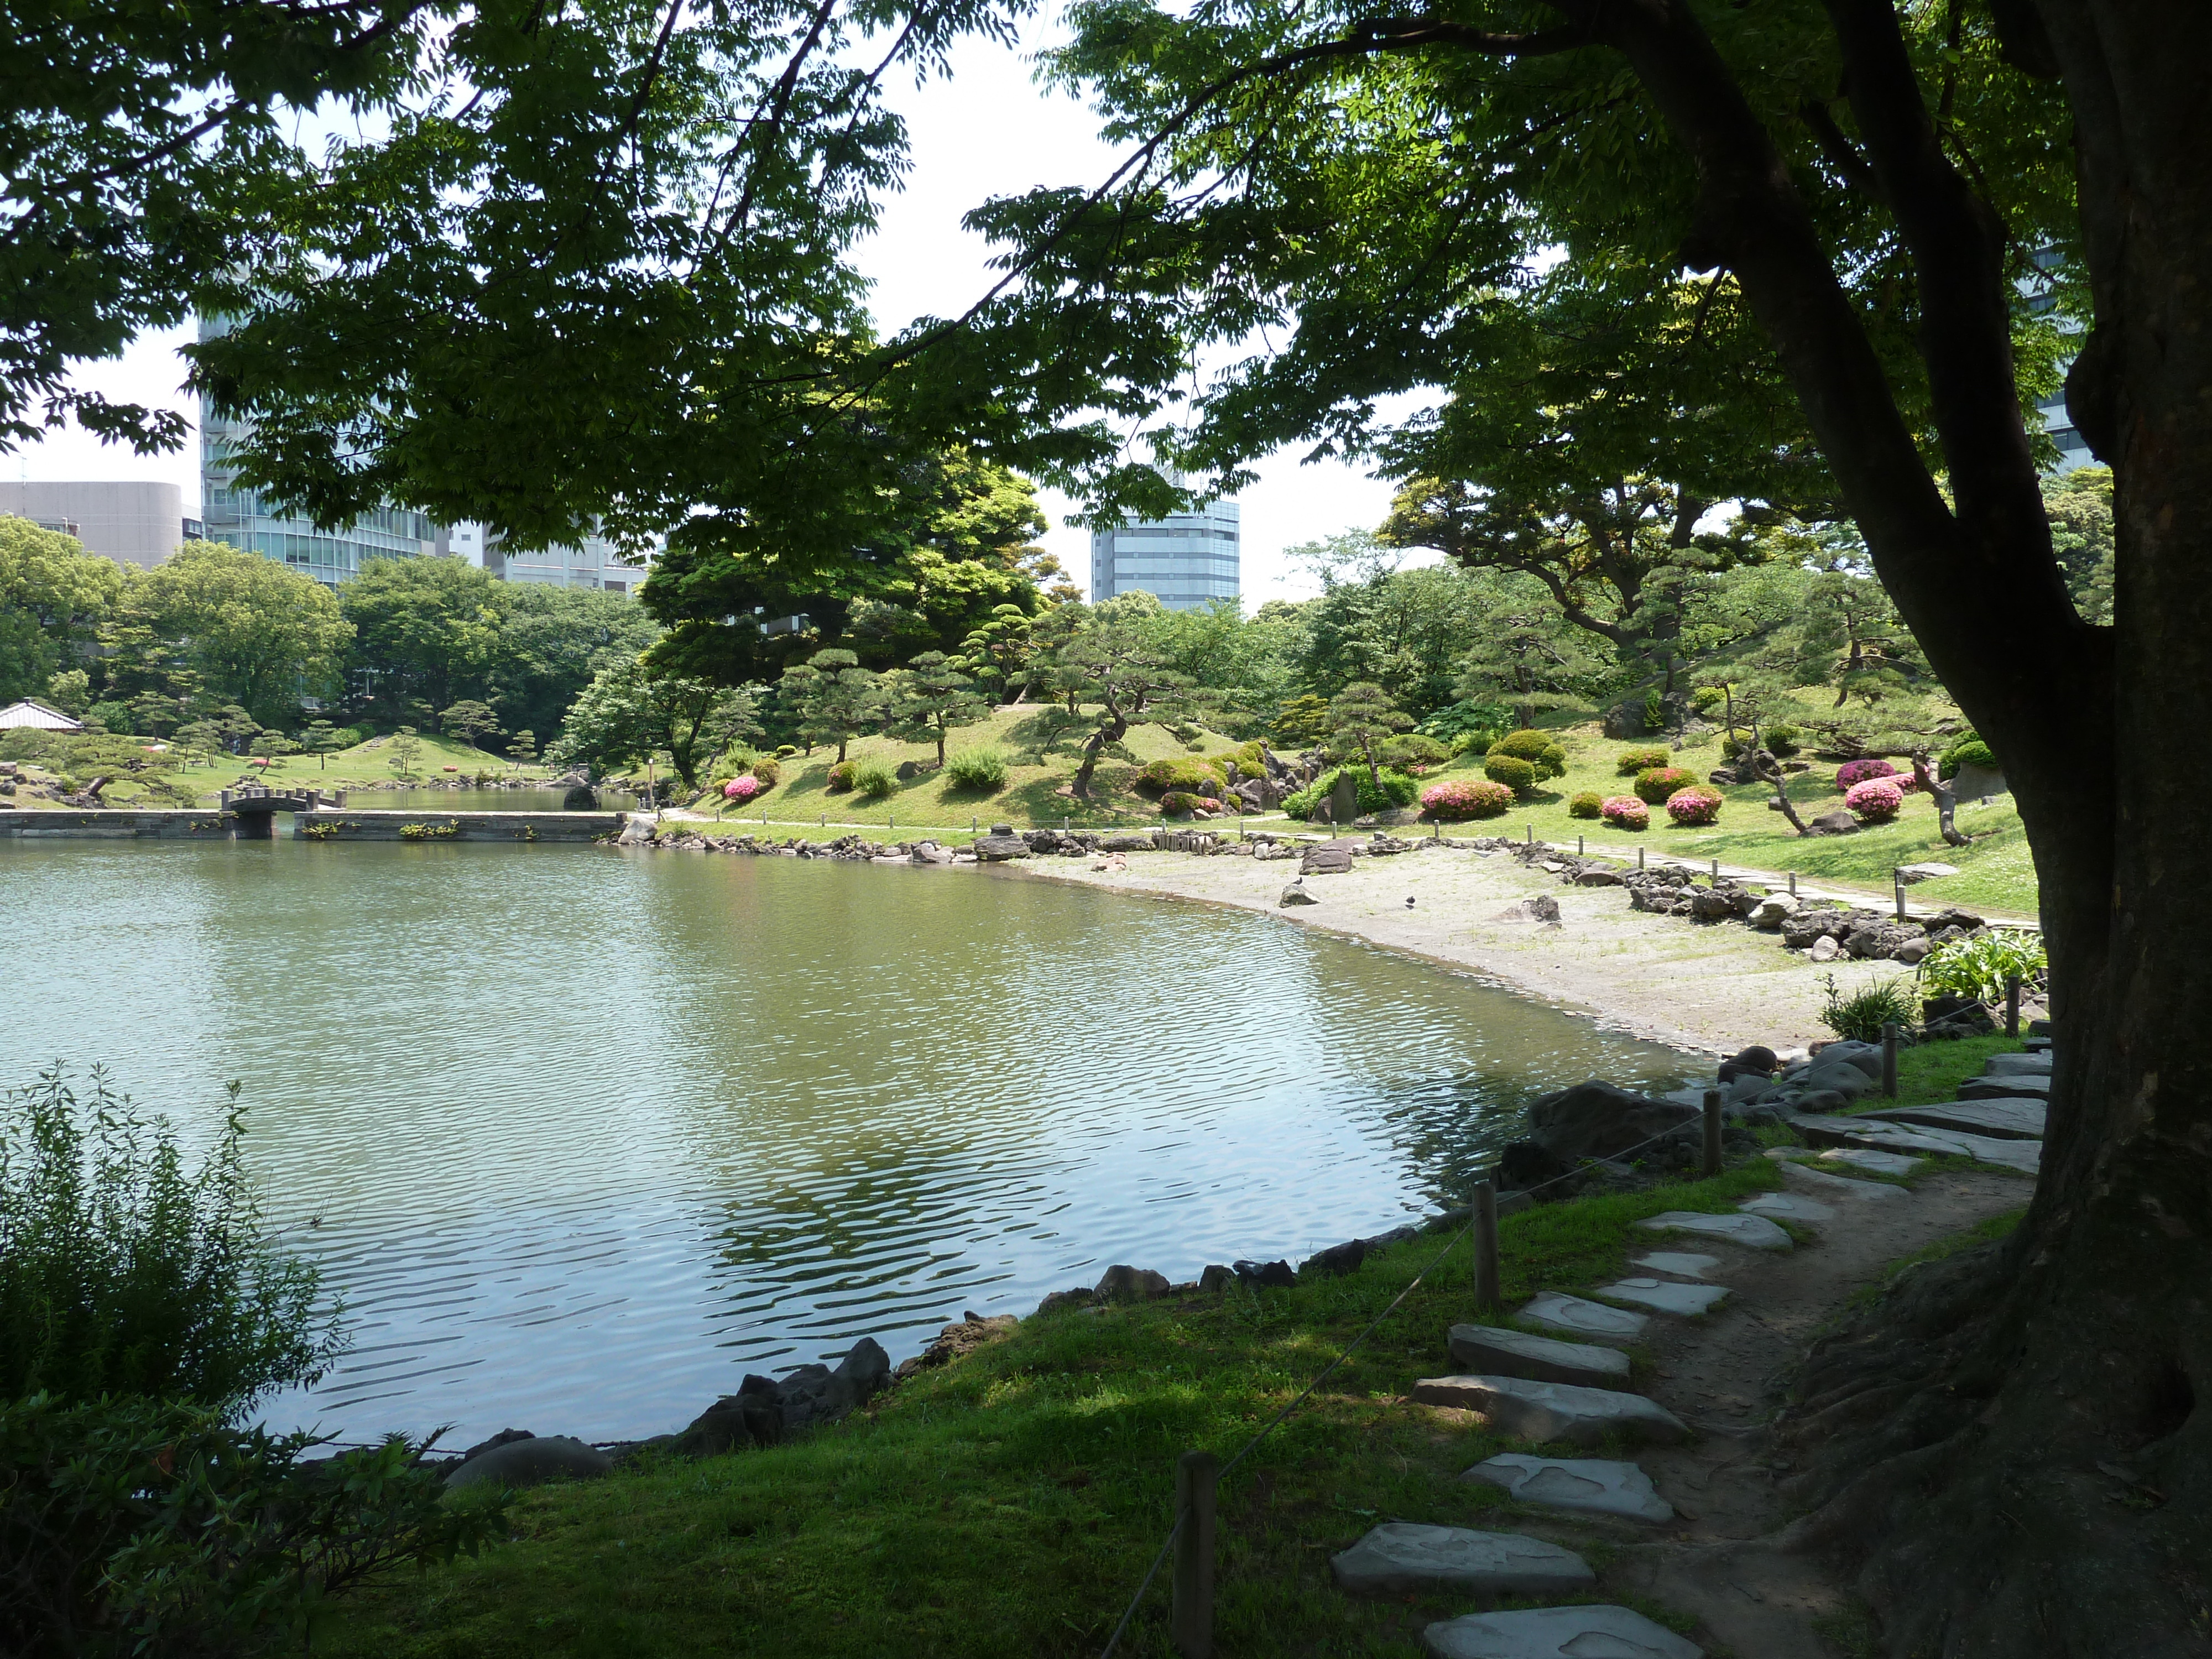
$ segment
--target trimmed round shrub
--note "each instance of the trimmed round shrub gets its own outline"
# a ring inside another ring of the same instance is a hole
[[[1710,824],[1717,820],[1724,799],[1719,791],[1704,784],[1692,784],[1668,796],[1665,804],[1669,817],[1677,825],[1690,826]]]
[[[781,780],[781,765],[776,759],[763,757],[755,761],[749,769],[750,772],[764,787],[774,787]]]
[[[724,785],[722,793],[727,799],[741,803],[750,800],[763,792],[763,787],[757,778],[749,775],[732,779]]]
[[[1888,761],[1876,757],[1869,757],[1847,763],[1839,768],[1836,776],[1836,787],[1847,793],[1858,784],[1873,779],[1893,778],[1897,775],[1897,769]]]
[[[1604,822],[1621,829],[1641,831],[1649,825],[1649,808],[1640,798],[1630,796],[1607,799],[1601,804],[1600,816]]]
[[[994,793],[1005,787],[1010,772],[1006,755],[995,746],[986,745],[950,756],[944,772],[953,787],[965,790]]]
[[[1632,787],[1635,796],[1649,805],[1661,805],[1674,793],[1694,781],[1690,773],[1680,768],[1663,766],[1648,769],[1637,776]]]
[[[1996,757],[1987,744],[1972,736],[1960,739],[1946,750],[1940,760],[1939,776],[1953,776],[1962,768],[1970,767],[1990,771],[2000,771]]]
[[[1559,775],[1566,768],[1566,750],[1548,733],[1529,727],[1508,733],[1489,749],[1490,756],[1503,755],[1528,762],[1534,768],[1537,779]]]
[[[1186,791],[1175,790],[1165,793],[1161,800],[1161,810],[1164,815],[1172,817],[1187,816],[1198,810],[1201,805],[1200,797]]]
[[[1133,785],[1139,793],[1158,797],[1173,790],[1193,794],[1211,793],[1226,787],[1225,771],[1211,762],[1187,759],[1159,759],[1147,764],[1136,774]]]
[[[798,755],[800,751],[795,745],[785,744],[780,745],[776,752],[776,759],[786,759]]]
[[[1664,746],[1624,750],[1616,757],[1617,775],[1632,777],[1647,770],[1667,766],[1672,761],[1672,751]]]
[[[1870,823],[1888,822],[1896,817],[1903,803],[1903,793],[1893,778],[1875,777],[1859,782],[1845,793],[1844,805],[1863,822]]]
[[[1583,792],[1577,794],[1571,799],[1568,809],[1571,817],[1595,820],[1601,817],[1604,799],[1597,792]]]
[[[1393,736],[1381,746],[1380,757],[1388,764],[1397,767],[1441,765],[1451,757],[1452,750],[1447,744],[1425,734],[1414,732]]]
[[[1484,771],[1488,780],[1508,787],[1516,795],[1526,794],[1534,789],[1539,775],[1536,765],[1528,760],[1494,750],[1486,759]]]
[[[1771,726],[1765,734],[1765,746],[1771,753],[1779,758],[1787,758],[1798,753],[1800,729],[1786,723]]]
[[[828,770],[825,787],[828,793],[845,793],[854,790],[856,761],[848,760],[834,763]]]
[[[1722,686],[1708,685],[1696,688],[1692,694],[1690,701],[1692,711],[1702,714],[1723,703],[1726,699],[1726,693]]]
[[[1497,817],[1509,810],[1516,799],[1513,790],[1503,784],[1490,781],[1452,780],[1433,785],[1421,793],[1420,799],[1425,815],[1433,819],[1448,822]]]
[[[872,800],[885,799],[897,792],[899,786],[896,775],[892,768],[880,760],[869,759],[854,763],[853,784],[854,790],[865,798]]]

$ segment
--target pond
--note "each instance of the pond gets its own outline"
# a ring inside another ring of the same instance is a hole
[[[457,1444],[509,1425],[601,1440],[678,1428],[744,1375],[835,1358],[866,1334],[901,1358],[963,1311],[1028,1313],[1040,1297],[1126,1261],[1187,1280],[1209,1261],[1301,1255],[1448,1203],[1507,1139],[1533,1094],[1595,1074],[1668,1086],[1687,1075],[1687,1060],[1433,966],[1250,914],[1121,896],[1013,873],[579,848],[299,842],[0,842],[0,902],[17,943],[0,998],[7,1085],[55,1059],[107,1065],[119,1086],[202,1135],[218,1120],[226,1079],[244,1079],[250,1164],[284,1237],[316,1259],[346,1308],[354,1344],[320,1386],[269,1403],[272,1425],[313,1424],[350,1440],[453,1422]]]

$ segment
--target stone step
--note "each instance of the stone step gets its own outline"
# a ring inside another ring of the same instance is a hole
[[[2029,1054],[2048,1055],[2051,1051],[2051,1039],[2045,1036],[2032,1035],[2024,1039],[2025,1051]]]
[[[1669,1211],[1634,1223],[1638,1229],[1657,1232],[1684,1232],[1763,1250],[1780,1252],[1792,1249],[1794,1242],[1784,1230],[1765,1218],[1738,1213],[1722,1214]]]
[[[1839,1164],[1879,1174],[1901,1176],[1908,1174],[1924,1160],[1912,1156],[1860,1147],[1832,1148],[1820,1154],[1821,1164]],[[1804,1165],[1793,1164],[1792,1168],[1805,1169]]]
[[[2031,1173],[2039,1169],[2040,1140],[2002,1140],[1980,1135],[1885,1124],[1877,1119],[1804,1115],[1787,1121],[1808,1143],[1815,1146],[1858,1146],[1921,1156],[1965,1157]]]
[[[1644,1277],[1626,1279],[1597,1288],[1592,1294],[1663,1314],[1691,1317],[1704,1316],[1727,1298],[1730,1292],[1725,1286],[1676,1283]]]
[[[1641,1395],[1599,1389],[1479,1374],[1423,1379],[1416,1382],[1410,1397],[1418,1403],[1474,1411],[1492,1429],[1510,1437],[1536,1443],[1559,1442],[1582,1446],[1597,1446],[1613,1433],[1660,1444],[1677,1444],[1689,1437],[1689,1428],[1663,1407]]]
[[[2002,1054],[1991,1056],[1985,1061],[1983,1075],[1997,1076],[2017,1073],[2033,1075],[2048,1075],[2053,1066],[2051,1054],[2045,1053]]]
[[[1523,1535],[1409,1522],[1387,1522],[1374,1528],[1355,1545],[1332,1558],[1331,1568],[1338,1587],[1349,1593],[1396,1594],[1437,1588],[1490,1595],[1571,1595],[1594,1585],[1596,1575],[1583,1558],[1559,1546]]]
[[[1631,1260],[1632,1265],[1680,1278],[1701,1279],[1708,1278],[1712,1269],[1723,1265],[1721,1258],[1700,1254],[1664,1251],[1653,1251]]]
[[[1998,1077],[1978,1077],[1967,1079],[1958,1087],[1960,1101],[2015,1098],[2033,1098],[2048,1102],[2050,1079],[2019,1074]]]
[[[1481,1373],[1600,1387],[1626,1384],[1631,1378],[1627,1356],[1612,1348],[1564,1341],[1513,1329],[1475,1324],[1457,1324],[1449,1328],[1449,1347],[1455,1362]]]
[[[1431,1659],[1705,1659],[1702,1649],[1629,1608],[1605,1604],[1468,1614],[1425,1626],[1422,1643]]]
[[[1501,1453],[1467,1470],[1460,1479],[1502,1487],[1518,1501],[1559,1510],[1607,1514],[1644,1522],[1663,1522],[1674,1517],[1672,1506],[1658,1496],[1650,1477],[1634,1463],[1621,1461],[1549,1458],[1526,1453]]]
[[[1649,1326],[1648,1317],[1560,1292],[1541,1291],[1517,1311],[1517,1317],[1544,1328],[1600,1342],[1632,1342],[1640,1339]]]
[[[1942,1132],[1956,1131],[2001,1139],[2044,1139],[2048,1106],[2043,1099],[2013,1097],[1878,1109],[1863,1115],[1881,1120],[1933,1128]]]
[[[1770,1193],[1741,1202],[1737,1208],[1744,1214],[1764,1217],[1773,1221],[1790,1221],[1815,1228],[1833,1219],[1838,1213],[1832,1206],[1811,1198],[1791,1193]]]
[[[1786,1183],[1820,1199],[1846,1203],[1879,1202],[1908,1196],[1906,1189],[1887,1182],[1868,1181],[1835,1171],[1833,1167],[1815,1167],[1785,1156],[1773,1158]],[[1903,1173],[1918,1160],[1858,1149],[1842,1149],[1823,1156],[1823,1162],[1849,1153],[1854,1161],[1841,1167],[1862,1167],[1884,1173]],[[1856,1164],[1855,1161],[1861,1157],[1883,1160],[1877,1164]],[[1785,1152],[1787,1149],[1772,1149],[1770,1153]]]

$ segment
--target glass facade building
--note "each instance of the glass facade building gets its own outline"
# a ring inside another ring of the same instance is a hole
[[[2059,450],[2059,459],[2053,471],[2061,475],[2082,465],[2095,464],[2095,459],[2068,414],[2063,382],[2059,389],[2039,401],[2035,410]],[[2023,284],[2033,315],[2051,315],[2057,308],[2057,299],[2045,284],[2032,279]],[[2060,313],[2055,322],[2062,335],[2076,338],[2084,331],[2078,319]],[[2039,270],[2055,270],[2060,256],[2055,248],[2043,248],[2033,258]],[[2069,368],[2077,351],[2069,351],[2061,366],[2062,373]]]
[[[1235,604],[1241,600],[1239,507],[1234,501],[1216,501],[1190,513],[1173,514],[1157,521],[1130,523],[1093,533],[1090,594],[1093,603],[1134,590],[1152,592],[1170,610],[1196,610],[1220,599]]]

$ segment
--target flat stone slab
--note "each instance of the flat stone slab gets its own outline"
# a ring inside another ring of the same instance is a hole
[[[1635,1463],[1618,1461],[1548,1458],[1532,1454],[1504,1453],[1468,1469],[1461,1479],[1501,1486],[1518,1501],[1554,1509],[1608,1514],[1644,1522],[1662,1522],[1674,1518],[1672,1506],[1658,1496],[1651,1479]]]
[[[2047,1101],[2051,1079],[2027,1074],[2014,1073],[2001,1076],[1984,1076],[1967,1079],[1960,1085],[1959,1093],[1961,1101],[2027,1097]]]
[[[1354,1546],[1332,1558],[1331,1568],[1338,1586],[1347,1592],[1389,1594],[1437,1587],[1495,1595],[1572,1594],[1595,1584],[1595,1572],[1581,1557],[1561,1547],[1532,1537],[1427,1524],[1390,1522],[1375,1527]]]
[[[2039,1169],[2040,1140],[2004,1140],[1960,1132],[1946,1132],[1887,1124],[1878,1119],[1808,1115],[1790,1119],[1791,1126],[1810,1144],[1818,1146],[1857,1146],[1925,1157],[1966,1157],[2032,1174]]]
[[[1787,1232],[1772,1221],[1762,1217],[1739,1213],[1720,1214],[1686,1212],[1668,1212],[1634,1223],[1639,1229],[1658,1232],[1680,1231],[1738,1244],[1747,1248],[1779,1252],[1791,1249],[1795,1243]]]
[[[1576,1297],[1549,1291],[1540,1293],[1518,1311],[1518,1317],[1552,1329],[1602,1341],[1632,1341],[1640,1338],[1650,1323],[1647,1317]]]
[[[1950,1131],[1954,1130],[1999,1139],[2043,1139],[2047,1116],[2047,1104],[2043,1099],[2016,1097],[1887,1109],[1864,1115],[1886,1121]]]
[[[1790,1193],[1765,1194],[1738,1204],[1742,1213],[1796,1222],[1811,1227],[1833,1219],[1837,1212],[1832,1206],[1810,1198]]]
[[[1878,1174],[1901,1176],[1908,1174],[1923,1160],[1912,1156],[1860,1147],[1833,1148],[1819,1155],[1822,1164],[1839,1164]]]
[[[1704,1650],[1626,1607],[1596,1605],[1470,1614],[1427,1626],[1423,1633],[1424,1648],[1432,1659],[1704,1659]]]
[[[1632,1265],[1683,1278],[1701,1279],[1707,1277],[1711,1270],[1722,1265],[1722,1258],[1700,1254],[1664,1251],[1654,1251],[1632,1259]]]
[[[1690,1429],[1671,1413],[1642,1395],[1603,1389],[1492,1376],[1455,1376],[1417,1381],[1411,1396],[1417,1402],[1476,1412],[1497,1431],[1516,1439],[1596,1446],[1612,1433],[1661,1444],[1680,1443],[1689,1437]]]
[[[1631,1368],[1626,1356],[1611,1348],[1567,1342],[1512,1329],[1462,1323],[1449,1328],[1449,1347],[1455,1362],[1482,1373],[1601,1387],[1627,1384]]]
[[[1630,1278],[1597,1288],[1595,1295],[1676,1316],[1701,1316],[1726,1299],[1730,1291],[1719,1285],[1680,1284],[1651,1278]]]
[[[2049,1074],[2053,1064],[2051,1054],[2046,1051],[1997,1054],[1990,1057],[1984,1063],[1984,1075],[1995,1076],[2010,1073]]]

